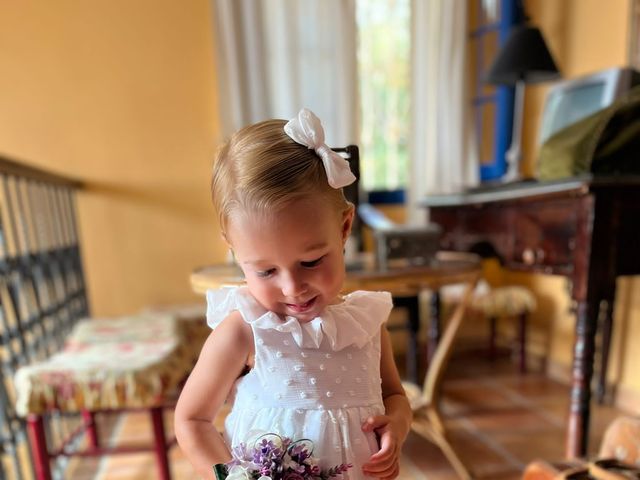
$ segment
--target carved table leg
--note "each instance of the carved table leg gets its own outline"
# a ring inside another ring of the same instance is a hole
[[[582,301],[577,303],[576,335],[574,347],[571,394],[566,450],[566,456],[570,459],[586,456],[590,416],[591,381],[593,373],[593,366],[597,317],[597,304],[593,302],[586,302]]]
[[[406,376],[409,381],[418,384],[419,357],[418,350],[418,339],[420,324],[420,310],[419,295],[403,297],[393,297],[394,307],[406,308],[407,314],[407,323],[406,327],[408,330],[408,347],[406,357]]]

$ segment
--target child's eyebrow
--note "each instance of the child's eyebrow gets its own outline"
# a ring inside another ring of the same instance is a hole
[[[320,242],[311,245],[305,248],[305,252],[307,252],[324,248],[328,245],[327,244],[326,242]]]
[[[312,244],[305,248],[304,249],[304,253],[326,248],[327,244],[328,246],[327,242],[320,242],[318,243]],[[265,260],[261,259],[253,259],[251,260],[247,260],[242,262],[243,264],[247,264],[252,265],[270,263]]]
[[[262,264],[266,263],[266,261],[261,259],[258,259],[254,260],[248,260],[241,262],[244,264],[248,264],[253,265]]]

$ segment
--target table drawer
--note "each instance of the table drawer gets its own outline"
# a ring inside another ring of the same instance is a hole
[[[440,243],[441,248],[446,250],[467,251],[473,251],[484,256],[497,255],[503,260],[510,259],[512,243],[510,227],[509,211],[502,207],[496,208],[492,205],[479,205],[466,209],[433,209],[431,215],[431,220],[441,226],[443,232]]]
[[[573,263],[580,211],[576,202],[570,199],[564,200],[556,199],[552,201],[533,202],[515,207],[511,207],[510,218],[513,243],[511,251],[511,257],[508,262],[511,266],[538,269],[552,273],[565,273],[570,270]]]

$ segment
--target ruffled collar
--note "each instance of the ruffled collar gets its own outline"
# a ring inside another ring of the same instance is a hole
[[[377,292],[357,291],[345,296],[342,302],[327,306],[322,313],[311,321],[301,323],[294,317],[288,316],[283,319],[273,312],[264,309],[250,293],[247,287],[242,286],[207,292],[207,298],[209,303],[208,318],[209,324],[214,327],[231,311],[238,310],[246,322],[259,329],[276,331],[290,334],[300,348],[318,349],[325,338],[333,351],[338,351],[353,345],[360,349],[374,336],[378,333],[382,324],[387,318],[392,307],[391,295],[387,292]]]

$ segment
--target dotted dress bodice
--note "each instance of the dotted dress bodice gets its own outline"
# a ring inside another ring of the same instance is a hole
[[[342,303],[329,306],[321,315],[310,322],[300,324],[293,316],[283,319],[261,307],[245,287],[208,292],[208,323],[214,327],[233,310],[238,310],[252,329],[255,347],[255,360],[253,369],[237,381],[232,395],[233,407],[225,422],[225,439],[232,448],[264,433],[276,433],[294,440],[309,439],[314,442],[314,454],[324,469],[343,463],[354,465],[343,477],[350,479],[367,478],[361,473],[362,465],[379,449],[374,432],[362,433],[361,426],[368,416],[384,414],[381,391],[380,368],[380,328],[391,308],[391,298],[387,292],[355,292],[347,296]]]

